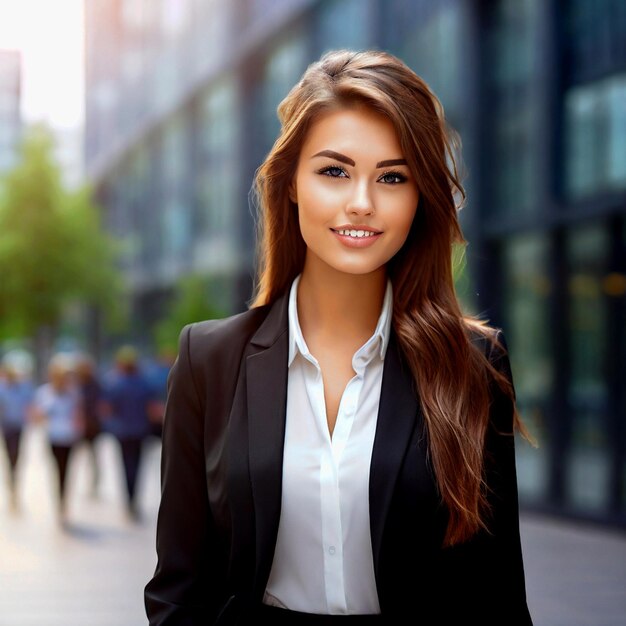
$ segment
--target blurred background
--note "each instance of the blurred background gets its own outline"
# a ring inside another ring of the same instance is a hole
[[[331,48],[384,49],[398,55],[429,83],[441,100],[450,124],[462,135],[468,202],[460,214],[468,244],[456,287],[467,311],[485,317],[503,328],[509,344],[519,407],[539,447],[520,442],[517,454],[522,509],[626,532],[626,3],[619,0],[213,0],[0,0],[0,355],[31,355],[34,382],[43,381],[47,360],[58,351],[89,353],[104,374],[121,345],[133,345],[154,381],[171,360],[183,323],[243,311],[251,296],[254,256],[254,210],[249,197],[253,175],[278,134],[276,106],[310,63]]]

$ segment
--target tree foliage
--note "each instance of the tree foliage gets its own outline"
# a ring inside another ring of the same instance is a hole
[[[101,228],[100,213],[87,186],[69,190],[63,183],[60,169],[54,158],[54,141],[52,133],[44,126],[36,125],[26,131],[15,166],[3,179],[0,200],[0,334],[5,337],[25,337],[35,335],[42,327],[57,328],[67,304],[79,302],[100,308],[105,314],[114,314],[116,300],[122,290],[122,279],[116,268],[116,244]]]
[[[190,274],[180,279],[176,285],[169,309],[164,317],[154,326],[154,334],[155,344],[159,352],[176,352],[178,339],[182,327],[189,323],[208,319],[212,319],[224,316],[225,312],[216,306],[211,295],[211,282],[207,277],[200,274]]]

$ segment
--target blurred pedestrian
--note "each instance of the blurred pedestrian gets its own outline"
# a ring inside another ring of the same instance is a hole
[[[35,392],[35,386],[31,378],[32,372],[24,368],[20,368],[19,364],[5,358],[2,365],[4,374],[0,384],[0,425],[7,452],[9,469],[8,474],[10,506],[13,511],[17,511],[19,507],[17,480],[18,464],[22,434],[29,420]]]
[[[121,450],[127,494],[127,504],[129,516],[136,521],[141,518],[137,489],[138,476],[141,465],[144,440],[151,434],[153,416],[158,412],[158,406],[152,386],[141,368],[137,349],[129,344],[119,348],[114,357],[114,369],[104,381],[103,412],[103,427],[117,438]]]
[[[67,520],[67,482],[68,468],[72,451],[83,436],[84,428],[80,391],[74,379],[72,359],[64,353],[58,353],[50,359],[47,369],[47,382],[39,386],[36,391],[33,406],[33,413],[36,421],[44,424],[58,473],[58,514],[60,523],[65,527]]]
[[[96,442],[102,431],[101,418],[103,392],[102,385],[99,379],[96,362],[91,355],[84,353],[78,356],[75,367],[76,380],[80,392],[84,422],[84,429],[82,441],[85,445],[88,453],[91,470],[91,493],[95,496],[98,492],[100,477],[100,472]]]
[[[152,423],[151,430],[152,434],[159,439],[161,439],[167,392],[167,382],[168,376],[176,356],[176,352],[171,350],[168,346],[159,350],[155,359],[148,372],[149,379],[154,391],[155,401],[154,410],[151,416]]]

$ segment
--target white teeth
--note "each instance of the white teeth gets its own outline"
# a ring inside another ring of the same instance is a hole
[[[354,230],[356,229],[348,230],[344,229],[342,230],[338,230],[337,232],[342,235],[351,237],[360,238],[372,236],[377,234],[371,231],[361,230]]]

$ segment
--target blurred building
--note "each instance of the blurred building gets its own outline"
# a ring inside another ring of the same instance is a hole
[[[248,0],[91,0],[87,5],[86,167],[106,211],[107,226],[127,242],[124,264],[132,283],[136,316],[145,329],[158,314],[177,277],[193,271],[207,272],[219,283],[223,307],[232,312],[243,310],[251,294],[255,226],[248,194],[254,173],[279,130],[275,108],[308,64],[329,48],[382,48],[398,55],[427,80],[443,102],[449,121],[462,135],[469,201],[461,216],[468,241],[467,269],[458,291],[469,309],[503,327],[508,338],[520,410],[540,443],[537,450],[521,442],[517,452],[522,505],[626,527],[626,248],[626,5],[618,0]]]
[[[84,141],[82,123],[74,126],[54,126],[52,129],[55,139],[54,156],[60,168],[64,184],[69,188],[74,189],[80,186],[84,181],[84,162],[83,151]]]
[[[10,50],[0,50],[0,172],[10,169],[16,160],[16,153],[21,131],[21,115],[20,111],[21,101],[21,58],[19,52]]]

